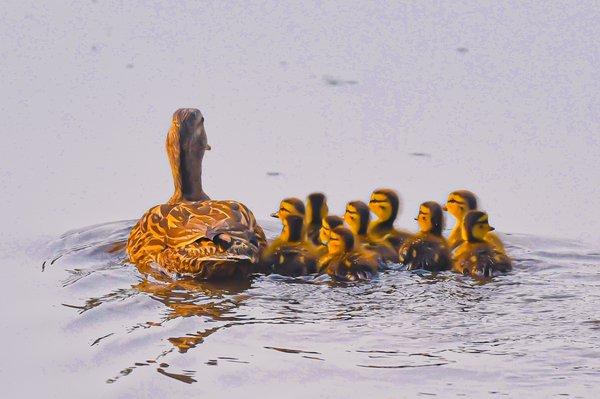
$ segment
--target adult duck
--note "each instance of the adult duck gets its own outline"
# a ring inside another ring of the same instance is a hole
[[[204,117],[198,109],[178,109],[173,115],[172,123],[167,135],[166,147],[174,182],[174,193],[166,204],[157,205],[149,209],[131,230],[127,245],[127,251],[130,261],[141,267],[152,266],[170,275],[186,275],[202,279],[209,279],[241,277],[253,272],[261,250],[267,244],[263,229],[258,225],[252,212],[243,204],[230,200],[210,200],[202,186],[202,162],[205,151],[210,150],[204,126]]]

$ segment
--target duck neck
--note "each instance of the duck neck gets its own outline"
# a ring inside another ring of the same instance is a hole
[[[169,158],[171,165],[173,175],[174,187],[174,192],[168,203],[175,203],[185,201],[201,201],[209,199],[208,195],[203,191],[202,180],[202,163],[205,149],[200,147],[193,138],[186,140],[181,139],[178,147],[169,152]]]

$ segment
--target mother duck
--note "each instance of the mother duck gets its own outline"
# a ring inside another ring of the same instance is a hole
[[[204,117],[198,109],[187,108],[178,110],[173,114],[172,123],[167,135],[166,148],[173,176],[174,192],[166,204],[157,205],[148,210],[131,230],[127,245],[127,251],[130,261],[142,267],[153,267],[173,276],[185,275],[205,279],[244,277],[253,272],[261,251],[266,245],[265,235],[251,211],[243,204],[230,200],[211,200],[203,190],[201,178],[204,152],[210,149],[204,127]]]

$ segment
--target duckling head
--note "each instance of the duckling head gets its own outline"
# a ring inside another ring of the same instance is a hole
[[[322,244],[326,245],[329,240],[330,234],[331,234],[331,230],[339,226],[342,226],[344,222],[342,218],[338,216],[331,215],[322,219],[322,223],[319,232],[319,239]]]
[[[436,236],[441,236],[444,225],[444,221],[442,207],[437,202],[431,201],[421,203],[418,215],[415,219],[418,223],[419,227],[421,233],[432,234]]]
[[[272,217],[279,218],[281,221],[283,223],[286,216],[291,215],[299,215],[304,217],[305,211],[305,207],[303,203],[300,199],[293,197],[283,199],[280,203],[280,206],[278,211],[271,214]]]
[[[480,211],[469,211],[464,217],[462,229],[462,239],[469,242],[483,242],[487,234],[495,229],[489,225],[488,217],[487,213]]]
[[[302,239],[302,231],[304,218],[299,215],[288,215],[283,219],[283,224],[282,239],[288,242],[300,242]]]
[[[347,204],[344,215],[344,220],[354,234],[358,236],[366,235],[370,219],[370,215],[369,208],[364,202],[360,201],[352,201]]]
[[[449,194],[447,201],[443,209],[448,212],[452,215],[459,221],[463,220],[464,216],[468,211],[477,209],[477,198],[474,193],[467,190],[457,190]]]
[[[400,202],[398,194],[394,190],[388,189],[376,189],[371,195],[369,203],[369,209],[377,216],[380,221],[384,222],[389,221],[394,222],[399,212]]]
[[[328,213],[328,208],[326,200],[326,196],[322,193],[312,193],[308,195],[306,203],[306,213],[305,217],[306,221],[306,224],[313,225],[320,225],[322,220]]]
[[[353,250],[355,241],[353,233],[348,229],[342,226],[338,226],[332,230],[330,236],[329,240],[327,244],[329,254],[336,255],[340,255]]]

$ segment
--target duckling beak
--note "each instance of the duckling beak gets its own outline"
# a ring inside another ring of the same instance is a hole
[[[213,148],[208,144],[206,144],[205,149],[207,151],[209,151]]]
[[[417,221],[418,219],[418,217],[415,217],[414,220]]]
[[[278,218],[278,212],[274,212],[269,216],[276,218]]]
[[[494,231],[496,229],[494,227],[490,226],[489,229],[490,227],[490,231]]]
[[[443,211],[448,211],[447,207],[445,204],[443,207]]]

